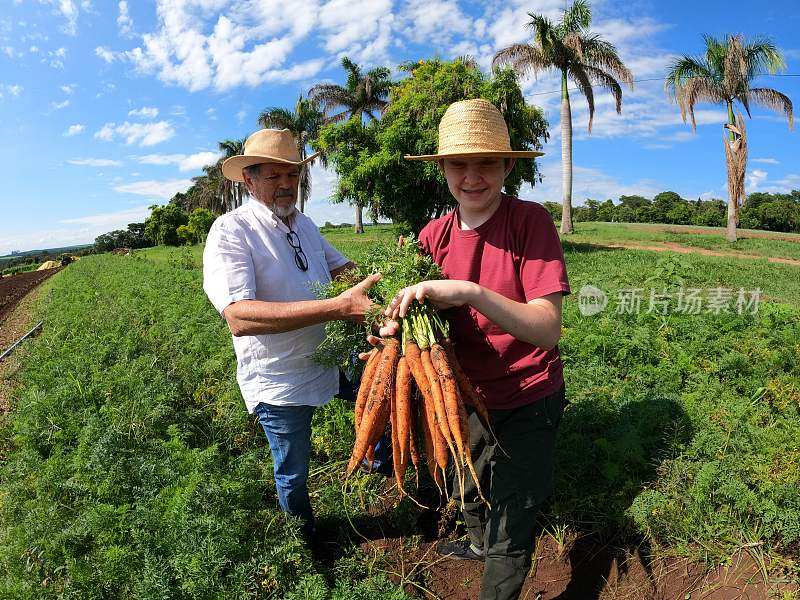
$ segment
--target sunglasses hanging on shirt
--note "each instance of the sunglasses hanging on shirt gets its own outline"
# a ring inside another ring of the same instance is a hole
[[[294,257],[296,266],[302,271],[307,271],[309,267],[306,256],[302,249],[299,237],[295,231],[291,230],[285,234],[288,242],[294,251]]]

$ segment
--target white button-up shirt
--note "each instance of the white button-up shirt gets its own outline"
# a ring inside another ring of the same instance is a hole
[[[279,302],[288,302],[316,299],[313,286],[331,281],[330,272],[347,264],[348,260],[324,239],[311,219],[297,211],[292,226],[298,236],[309,267],[305,272],[296,267],[294,251],[286,238],[289,228],[268,208],[258,201],[252,200],[215,220],[207,237],[203,258],[204,289],[211,302],[221,314],[230,303],[246,299]],[[310,358],[324,337],[324,324],[318,324],[282,333],[232,337],[237,360],[237,379],[249,413],[253,413],[259,402],[277,405],[323,405],[337,393],[339,381],[338,369],[320,366]]]

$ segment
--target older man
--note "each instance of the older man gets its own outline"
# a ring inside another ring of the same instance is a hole
[[[372,304],[365,292],[379,277],[373,275],[334,299],[315,300],[314,285],[326,283],[353,265],[321,236],[313,221],[295,209],[301,167],[317,155],[301,160],[292,135],[288,130],[261,129],[245,142],[244,154],[225,160],[222,173],[230,180],[244,183],[253,201],[216,219],[208,235],[204,255],[204,288],[210,300],[225,319],[232,334],[237,360],[237,377],[248,411],[257,414],[272,452],[277,493],[281,509],[302,519],[307,536],[315,530],[307,486],[311,423],[314,408],[328,402],[338,390],[338,370],[318,365],[310,358],[324,336],[324,322],[339,319],[361,320]]]

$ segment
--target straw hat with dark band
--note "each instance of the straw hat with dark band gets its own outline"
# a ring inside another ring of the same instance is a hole
[[[407,160],[422,160],[433,161],[451,157],[491,157],[514,158],[531,158],[544,155],[540,151],[515,151],[511,149],[507,126],[499,110],[491,103],[482,99],[473,99],[453,103],[448,107],[439,124],[438,143],[438,153],[433,155],[405,156]]]
[[[314,159],[320,153],[316,153],[301,160],[294,137],[288,129],[262,129],[252,134],[245,142],[243,154],[231,157],[224,161],[222,168],[224,176],[230,180],[240,182],[244,181],[242,169],[256,164],[271,163],[302,165]]]

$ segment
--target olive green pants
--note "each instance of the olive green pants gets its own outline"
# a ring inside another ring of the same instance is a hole
[[[563,386],[556,392],[529,405],[515,409],[490,411],[490,421],[496,437],[496,444],[488,444],[484,428],[473,411],[469,416],[471,454],[484,496],[490,501],[491,509],[479,499],[474,481],[470,475],[465,476],[463,517],[471,543],[484,550],[485,562],[480,599],[485,600],[508,600],[517,598],[530,568],[536,533],[536,513],[552,493],[554,448],[557,430],[565,405],[565,390]],[[460,485],[454,481],[454,497],[461,504]]]

